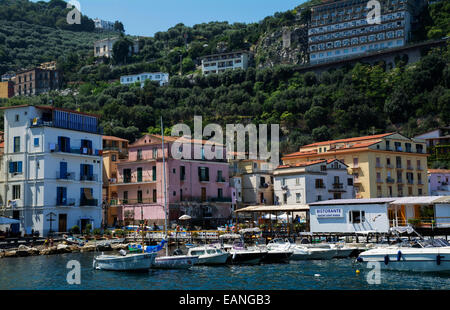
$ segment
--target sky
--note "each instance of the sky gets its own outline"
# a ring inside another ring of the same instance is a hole
[[[148,36],[152,36],[159,31],[165,31],[179,23],[183,23],[187,26],[213,21],[227,21],[230,23],[239,22],[248,23],[257,22],[277,12],[283,12],[294,8],[306,0],[78,0],[81,5],[81,13],[91,18],[98,18],[109,21],[121,21],[124,25],[126,33],[131,35]],[[39,0],[31,0],[36,3]]]

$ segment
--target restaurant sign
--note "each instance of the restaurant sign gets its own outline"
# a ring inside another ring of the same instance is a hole
[[[338,218],[343,217],[343,209],[339,208],[325,208],[323,209],[318,209],[316,210],[316,214],[318,218]]]

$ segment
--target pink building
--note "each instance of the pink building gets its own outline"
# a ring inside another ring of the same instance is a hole
[[[128,160],[121,161],[118,165],[117,191],[118,197],[113,203],[122,208],[122,220],[125,225],[137,222],[142,219],[147,219],[149,225],[156,223],[160,225],[164,223],[164,181],[163,168],[166,172],[167,202],[169,209],[169,221],[175,221],[182,215],[187,214],[192,217],[191,224],[196,225],[220,225],[231,218],[231,191],[229,183],[229,169],[226,160],[190,160],[173,158],[171,150],[174,143],[179,137],[165,137],[164,153],[162,146],[162,136],[147,134],[129,146]],[[192,150],[195,143],[203,145],[208,141],[192,141]],[[165,168],[163,164],[163,153],[165,157]]]
[[[450,169],[429,169],[428,171],[429,189],[429,193],[433,196],[446,196],[450,195]]]

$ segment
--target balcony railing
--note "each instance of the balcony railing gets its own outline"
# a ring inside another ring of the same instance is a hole
[[[54,144],[50,143],[49,145],[49,149],[51,153],[60,153],[77,154],[81,155],[98,156],[102,156],[103,152],[102,150],[93,149],[89,148],[64,148],[57,144]]]
[[[41,126],[50,127],[61,128],[86,132],[94,133],[99,134],[103,134],[103,129],[102,127],[93,125],[94,126],[87,126],[86,124],[78,123],[80,122],[62,121],[62,120],[54,122],[55,121],[45,121],[41,119],[31,119],[30,122],[30,126],[33,127],[43,127]]]
[[[226,182],[225,178],[221,177],[217,177],[216,182],[218,182],[222,183]]]
[[[325,189],[326,188],[325,184],[316,184],[315,188],[320,189]]]
[[[117,180],[117,184],[135,184],[144,183],[157,182],[151,177],[146,177],[138,178],[134,176],[130,177],[119,177]]]
[[[388,183],[395,183],[395,179],[391,178],[387,178],[386,181]]]
[[[94,182],[98,181],[98,176],[95,174],[91,175],[81,175],[80,177],[80,181],[90,181]]]
[[[57,199],[56,202],[56,206],[75,206],[76,202],[76,200],[72,198],[68,199]]]
[[[76,176],[75,172],[68,172],[62,173],[59,171],[57,171],[56,174],[56,179],[59,180],[73,180],[73,182],[76,178]]]
[[[333,183],[333,189],[343,189],[343,183]]]
[[[80,201],[80,206],[98,206],[98,199],[91,199],[81,198]]]

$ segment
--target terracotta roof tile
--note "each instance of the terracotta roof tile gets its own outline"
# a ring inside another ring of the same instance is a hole
[[[317,146],[332,144],[339,143],[354,142],[368,140],[377,139],[392,135],[395,133],[386,133],[384,134],[374,135],[368,136],[349,138],[337,140],[334,140],[319,142],[303,146],[303,148]]]

